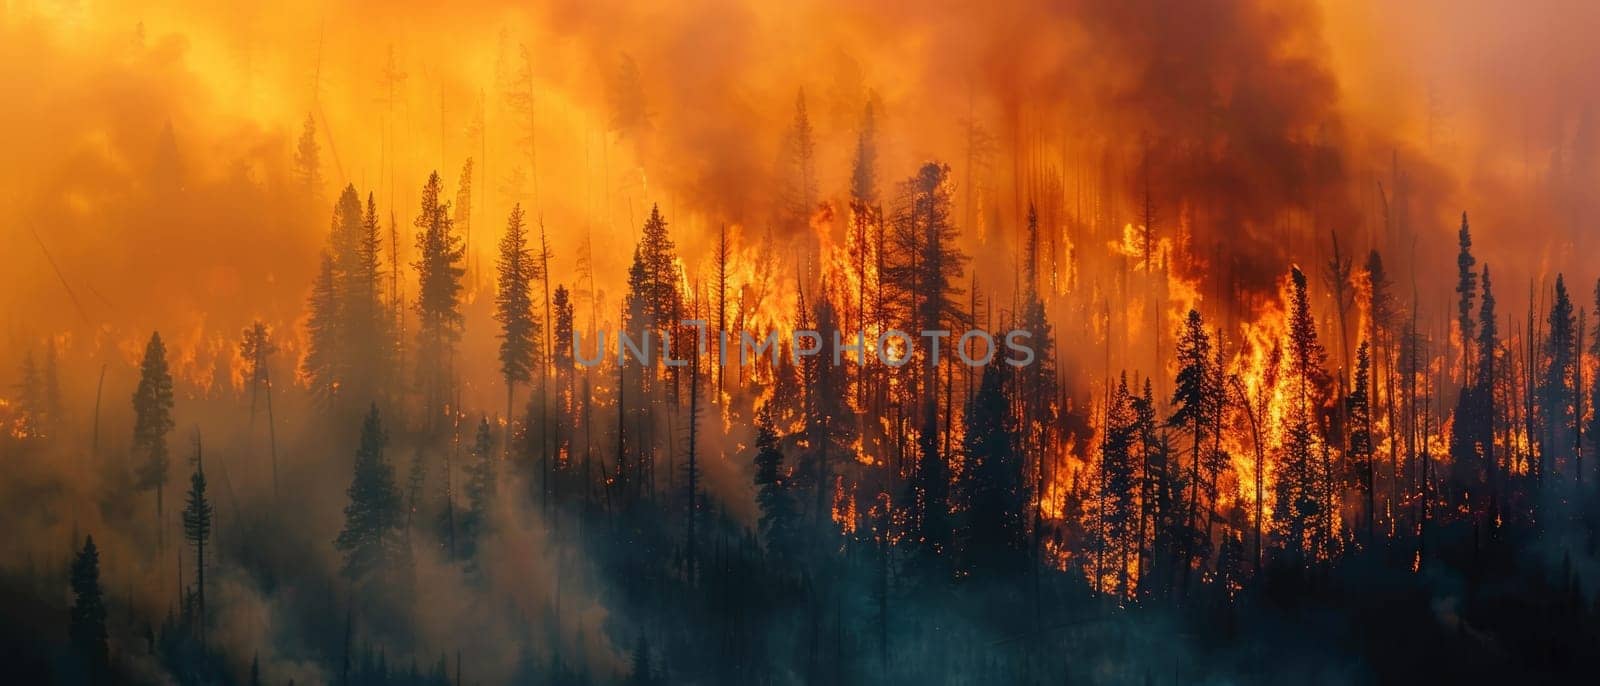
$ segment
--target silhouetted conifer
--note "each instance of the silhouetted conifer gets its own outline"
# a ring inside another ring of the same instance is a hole
[[[387,440],[377,408],[374,403],[363,422],[351,484],[346,492],[350,502],[345,508],[345,525],[335,541],[335,547],[345,555],[341,573],[350,580],[362,580],[375,571],[381,571],[397,558],[399,552],[397,538],[401,521],[401,504],[392,466],[385,460],[384,451]]]
[[[481,418],[478,426],[471,453],[471,460],[465,469],[467,481],[464,488],[468,506],[462,516],[461,527],[462,543],[459,553],[476,567],[475,557],[478,553],[484,537],[490,528],[491,509],[496,491],[495,458],[493,454],[493,436],[487,418]]]
[[[964,460],[960,480],[961,498],[965,505],[962,544],[962,568],[974,577],[989,579],[1012,578],[1026,569],[1028,552],[1023,465],[1017,419],[1011,411],[1007,389],[1011,381],[1011,368],[997,359],[984,367],[979,390],[968,403],[964,414],[963,451]]]
[[[197,437],[195,465],[182,517],[185,539],[195,551],[197,624],[200,628],[201,644],[205,644],[207,618],[206,609],[206,550],[212,527],[213,508],[206,494],[206,479],[203,467],[203,456]]]
[[[460,309],[460,294],[462,287],[464,249],[460,238],[454,231],[448,202],[442,199],[443,189],[439,174],[432,173],[422,191],[421,209],[414,223],[417,257],[413,264],[418,276],[418,296],[414,308],[418,316],[418,375],[423,395],[424,427],[436,436],[445,419],[445,408],[453,402],[455,347],[460,338],[464,321]]]
[[[107,621],[107,610],[100,580],[99,553],[91,536],[87,536],[82,550],[77,554],[71,566],[70,583],[74,599],[71,607],[68,631],[72,647],[84,664],[91,683],[100,683],[105,679],[109,661]]]
[[[500,326],[499,358],[501,375],[506,385],[506,416],[511,418],[516,385],[530,381],[534,362],[535,340],[540,336],[538,323],[533,317],[531,295],[531,281],[538,276],[539,266],[533,259],[528,246],[526,229],[521,204],[513,206],[500,242],[497,269],[498,274],[494,318]]]
[[[174,404],[173,383],[166,358],[166,349],[158,333],[153,333],[146,347],[141,364],[140,380],[131,400],[135,414],[133,451],[139,461],[137,481],[140,488],[154,491],[156,496],[158,539],[165,528],[163,522],[163,490],[167,480],[168,458],[167,435],[175,426],[171,412]]]

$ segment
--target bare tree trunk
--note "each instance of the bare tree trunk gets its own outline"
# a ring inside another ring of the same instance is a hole
[[[273,495],[276,502],[279,494],[279,474],[278,457],[276,449],[276,442],[275,419],[273,408],[271,385],[269,379],[266,400],[268,415],[269,439],[269,448],[273,487]]]
[[[540,271],[543,288],[544,319],[543,321],[544,355],[538,359],[540,386],[537,400],[540,412],[540,445],[546,480],[545,489],[547,498],[549,490],[548,486],[551,432],[548,426],[549,421],[548,400],[549,370],[550,366],[547,362],[553,354],[553,323],[550,310],[549,267],[550,250],[547,243],[542,214],[540,220],[540,254],[541,266]],[[537,196],[537,175],[534,174],[535,195]],[[532,131],[530,127],[530,145],[532,145]]]
[[[505,415],[506,427],[503,453],[508,461],[510,459],[511,447],[514,424],[514,382],[507,378],[506,389],[506,411]]]
[[[159,479],[155,488],[157,511],[158,556],[164,557],[164,521],[163,498],[163,487]]]
[[[1255,570],[1258,575],[1261,571],[1263,564],[1263,532],[1262,519],[1264,515],[1264,456],[1261,444],[1258,422],[1251,401],[1242,385],[1237,378],[1230,379],[1241,398],[1241,402],[1246,411],[1251,429],[1256,458],[1255,463],[1255,478],[1256,510],[1254,520],[1255,554]]]
[[[92,437],[92,453],[94,457],[99,458],[100,413],[101,402],[106,369],[106,365],[102,364],[97,384],[93,422]]]
[[[1574,497],[1580,511],[1583,498],[1583,427],[1585,392],[1583,377],[1584,336],[1586,324],[1585,310],[1580,308],[1577,319],[1576,352],[1574,368],[1574,451],[1577,489]]]

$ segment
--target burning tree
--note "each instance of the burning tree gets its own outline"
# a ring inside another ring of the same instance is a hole
[[[1324,363],[1326,355],[1318,339],[1314,320],[1311,313],[1305,275],[1297,268],[1291,270],[1289,326],[1285,347],[1288,352],[1285,383],[1291,398],[1283,421],[1286,426],[1286,444],[1274,498],[1274,510],[1279,516],[1279,533],[1283,538],[1286,552],[1304,563],[1332,553],[1335,513],[1332,506],[1329,449],[1320,431],[1326,418],[1324,405],[1328,384]]]

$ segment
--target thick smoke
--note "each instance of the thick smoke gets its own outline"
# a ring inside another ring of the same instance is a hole
[[[157,618],[172,605],[175,566],[125,565],[153,545],[142,533],[116,534],[118,522],[148,516],[145,501],[103,497],[122,489],[136,357],[151,329],[168,338],[180,387],[173,461],[182,465],[197,426],[215,454],[224,555],[250,554],[241,531],[260,531],[281,572],[314,576],[316,590],[274,594],[225,564],[216,579],[219,636],[240,660],[257,651],[274,676],[313,682],[322,659],[288,637],[309,627],[336,638],[345,618],[323,615],[341,603],[332,548],[355,438],[286,428],[280,438],[288,489],[302,493],[292,522],[250,521],[269,497],[258,433],[247,437],[241,408],[207,409],[207,400],[238,399],[237,332],[257,318],[281,332],[275,377],[289,389],[306,293],[327,231],[328,200],[347,183],[376,194],[386,226],[396,218],[405,265],[418,186],[436,168],[451,186],[468,155],[477,163],[472,249],[479,258],[462,367],[468,408],[500,408],[488,317],[491,251],[512,201],[534,207],[550,233],[556,282],[575,283],[585,244],[601,291],[600,320],[614,318],[637,228],[653,202],[666,211],[690,276],[704,275],[719,225],[732,224],[750,247],[771,225],[784,134],[802,89],[817,136],[820,201],[842,201],[860,114],[869,97],[881,104],[879,174],[884,191],[926,159],[947,159],[977,192],[964,239],[984,277],[1010,289],[1020,220],[1046,172],[1060,175],[1058,231],[1084,244],[1083,260],[1096,260],[1151,197],[1159,233],[1178,242],[1172,265],[1207,297],[1232,298],[1243,313],[1273,298],[1288,263],[1320,264],[1334,231],[1356,249],[1383,248],[1427,278],[1447,274],[1453,217],[1468,209],[1500,283],[1515,284],[1569,266],[1591,247],[1597,169],[1595,8],[1565,4],[1532,12],[1511,3],[1273,3],[1244,0],[1024,3],[936,10],[911,3],[549,2],[533,8],[482,3],[281,3],[275,11],[169,3],[108,7],[10,7],[0,18],[0,141],[9,162],[0,172],[0,397],[25,353],[58,347],[74,431],[90,433],[99,390],[101,451],[8,470],[4,503],[47,502],[47,507],[0,507],[0,530],[38,533],[8,543],[6,559],[59,563],[75,533],[96,531],[119,602]],[[504,545],[489,559],[488,590],[475,588],[432,550],[419,555],[419,581],[431,589],[419,606],[417,645],[432,651],[478,631],[507,648],[475,657],[489,674],[514,670],[521,648],[583,656],[599,674],[620,669],[596,590],[580,584],[581,558],[563,563],[533,513],[508,505],[499,514]],[[746,522],[753,509],[738,444],[709,469],[713,490]],[[292,176],[293,149],[308,115],[316,122],[324,183],[308,201]],[[988,131],[981,169],[971,174],[968,120]],[[508,103],[521,78],[523,49],[534,95],[529,112]],[[313,410],[279,398],[283,426],[306,426]],[[523,635],[531,617],[563,638]],[[1112,265],[1086,264],[1085,275],[1110,280]],[[560,575],[566,608],[544,596]],[[484,597],[512,598],[511,607],[484,607]],[[296,531],[295,544],[276,540],[275,527]],[[403,474],[409,453],[390,456]],[[507,493],[528,491],[508,477]]]
[[[318,121],[327,199],[348,181],[377,196],[400,222],[403,252],[419,181],[438,168],[452,184],[465,156],[477,158],[474,250],[486,255],[512,200],[537,204],[558,255],[574,256],[588,235],[600,283],[619,283],[638,224],[652,202],[666,209],[691,271],[703,269],[711,237],[724,221],[764,236],[779,183],[774,163],[802,88],[818,135],[818,185],[836,205],[845,187],[859,114],[871,94],[880,101],[880,181],[886,186],[929,157],[955,162],[958,182],[967,184],[965,119],[977,120],[993,139],[985,168],[971,179],[985,208],[961,216],[996,223],[1003,248],[970,251],[1009,257],[1017,247],[1016,228],[1043,167],[1063,176],[1063,201],[1078,219],[1112,230],[1139,220],[1147,188],[1160,234],[1189,241],[1172,263],[1204,282],[1203,293],[1269,294],[1289,261],[1316,263],[1334,231],[1349,245],[1387,247],[1384,201],[1423,238],[1419,253],[1450,236],[1451,218],[1466,208],[1490,227],[1516,226],[1578,238],[1591,157],[1584,58],[1593,50],[1563,22],[1539,22],[1496,8],[1410,9],[1380,22],[1355,7],[1219,1],[1195,3],[1006,3],[997,8],[922,12],[894,4],[779,7],[733,3],[555,3],[528,10],[469,5],[451,8],[343,6],[265,16],[256,11],[109,8],[56,15],[20,10],[6,20],[7,80],[18,94],[3,115],[14,163],[5,241],[20,288],[7,290],[7,357],[47,332],[72,331],[86,341],[109,325],[112,347],[140,328],[232,330],[255,316],[290,325],[315,265],[326,211],[283,203],[294,143],[308,113]],[[1521,280],[1563,252],[1531,256],[1484,230],[1483,242],[1517,256],[1505,276]],[[528,118],[505,105],[522,72],[523,47],[536,94]],[[572,280],[572,259],[557,259],[561,280]],[[1519,30],[1486,34],[1485,27],[1506,22]],[[165,262],[182,268],[136,271]],[[385,76],[392,53],[398,79]]]

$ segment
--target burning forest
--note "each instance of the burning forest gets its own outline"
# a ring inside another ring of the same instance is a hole
[[[893,3],[621,2],[287,3],[281,11],[187,3],[12,2],[0,11],[0,144],[0,380],[0,657],[20,684],[705,684],[1570,682],[1600,667],[1600,267],[1592,258],[1600,190],[1596,7],[1551,3],[1085,0],[934,9]]]

